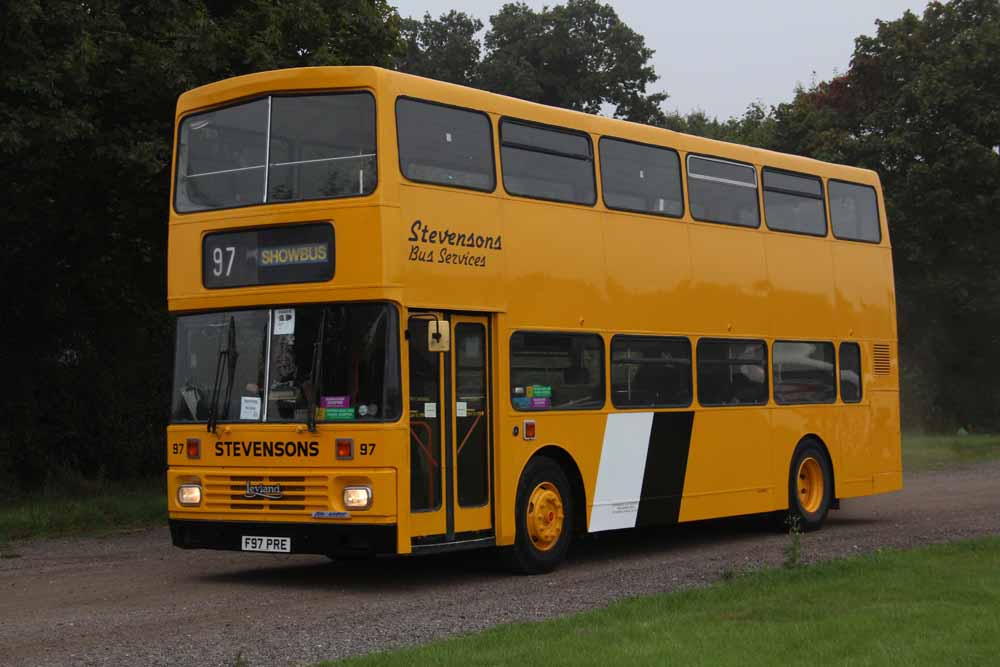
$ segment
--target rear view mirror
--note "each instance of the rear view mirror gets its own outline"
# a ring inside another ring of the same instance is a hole
[[[428,322],[428,351],[433,352],[448,352],[450,349],[450,329],[449,322],[444,320],[432,320]]]

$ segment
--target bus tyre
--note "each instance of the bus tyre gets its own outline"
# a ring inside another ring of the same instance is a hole
[[[787,515],[787,527],[791,530],[796,524],[801,531],[819,530],[833,502],[833,479],[831,465],[822,447],[815,440],[804,440],[796,449],[791,462],[789,477],[789,511]]]
[[[564,558],[571,543],[574,505],[569,482],[562,468],[550,458],[539,456],[529,461],[520,478],[516,498],[516,531],[515,544],[508,551],[508,561],[514,571],[525,574],[538,574],[551,572]]]

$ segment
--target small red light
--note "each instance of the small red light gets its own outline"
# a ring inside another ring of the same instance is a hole
[[[190,459],[200,459],[200,438],[188,438],[186,441],[186,447],[187,457]]]
[[[353,439],[349,438],[338,438],[336,441],[336,458],[339,460],[348,460],[353,458]]]
[[[536,424],[534,420],[525,420],[523,424],[523,436],[525,440],[534,440],[536,436]]]

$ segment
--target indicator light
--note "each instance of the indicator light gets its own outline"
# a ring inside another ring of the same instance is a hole
[[[199,438],[187,438],[186,443],[186,448],[187,458],[192,459],[200,459],[200,445],[201,443]]]
[[[523,423],[523,436],[524,440],[534,440],[536,436],[536,424],[534,420],[525,420]]]
[[[335,442],[335,451],[336,459],[341,460],[348,460],[353,459],[353,439],[349,438],[337,438]]]

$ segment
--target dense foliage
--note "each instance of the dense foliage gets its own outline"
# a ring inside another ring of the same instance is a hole
[[[0,356],[8,385],[0,416],[0,480],[9,490],[63,482],[61,475],[126,477],[163,468],[163,438],[172,369],[171,327],[165,306],[165,246],[173,113],[179,93],[214,80],[259,70],[317,64],[388,64],[399,40],[399,17],[383,0],[303,0],[295,2],[192,0],[123,1],[27,0],[3,3],[0,16],[0,194],[6,248],[1,263],[5,320]]]
[[[9,388],[0,408],[0,483],[13,490],[60,481],[60,475],[127,477],[161,469],[172,357],[171,325],[164,304],[167,200],[174,106],[178,93],[209,81],[265,69],[322,64],[376,64],[588,112],[610,111],[621,118],[878,169],[885,185],[895,248],[907,424],[945,429],[968,424],[980,430],[1000,428],[1000,357],[992,353],[1000,341],[1000,230],[995,223],[1000,197],[1000,7],[996,0],[956,0],[879,25],[875,37],[859,37],[850,69],[843,75],[798,92],[792,102],[770,109],[753,104],[743,117],[719,122],[702,114],[666,115],[659,109],[667,94],[646,91],[657,80],[644,39],[597,0],[574,0],[537,11],[519,3],[501,6],[481,40],[482,23],[461,12],[401,20],[387,0],[144,0],[26,0],[0,4],[0,200],[6,243],[1,265],[6,323],[0,353]]]
[[[435,19],[426,14],[420,22],[410,18],[404,21],[403,32],[405,47],[396,64],[403,71],[441,80],[472,86],[545,104],[599,114],[605,107],[612,109],[615,116],[638,122],[658,124],[665,119],[659,105],[668,97],[665,93],[647,93],[646,88],[658,79],[649,61],[653,54],[642,36],[623,23],[611,6],[592,0],[567,0],[565,4],[546,7],[536,12],[523,3],[504,4],[490,20],[491,25],[480,44],[477,34],[484,25],[478,20],[456,10]]]

